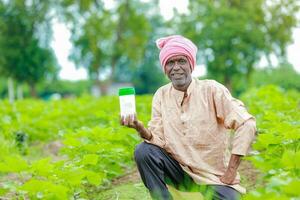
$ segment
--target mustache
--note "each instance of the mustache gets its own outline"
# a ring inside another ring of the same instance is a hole
[[[185,73],[180,73],[176,72],[178,73],[171,73],[171,75],[183,75]]]

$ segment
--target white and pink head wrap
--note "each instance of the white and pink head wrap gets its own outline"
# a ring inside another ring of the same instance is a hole
[[[186,56],[191,66],[192,71],[193,71],[196,64],[196,60],[197,48],[195,44],[190,40],[180,35],[171,35],[171,36],[160,38],[156,40],[156,44],[160,51],[159,57],[161,65],[163,68],[165,73],[165,67],[167,60],[173,56],[183,55]]]

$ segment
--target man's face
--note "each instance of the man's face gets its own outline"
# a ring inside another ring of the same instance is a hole
[[[168,77],[171,81],[175,88],[179,89],[184,88],[186,89],[189,84],[190,84],[191,80],[191,74],[192,72],[191,67],[186,56],[180,55],[178,56],[174,56],[170,58],[169,59],[166,63],[165,67],[166,73]]]

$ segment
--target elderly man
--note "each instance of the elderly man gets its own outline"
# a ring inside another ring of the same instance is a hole
[[[173,35],[157,40],[157,45],[160,50],[159,58],[162,67],[171,82],[158,89],[153,98],[152,107],[152,117],[147,128],[135,117],[121,118],[122,125],[136,129],[144,141],[135,148],[135,161],[144,184],[148,189],[153,199],[173,199],[165,184],[169,184],[179,188],[188,188],[190,184],[194,184],[206,187],[202,192],[204,196],[213,191],[211,199],[239,199],[241,193],[245,193],[245,188],[239,185],[240,177],[237,171],[242,156],[246,155],[256,132],[256,125],[254,117],[248,113],[242,102],[232,97],[229,91],[221,84],[212,80],[200,80],[191,78],[191,74],[196,64],[197,47],[188,39],[179,35]],[[231,142],[231,150],[229,151],[228,129],[233,129],[235,133]]]

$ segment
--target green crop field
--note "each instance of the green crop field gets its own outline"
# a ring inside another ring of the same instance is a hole
[[[125,199],[150,199],[145,188],[138,178],[136,182],[125,181],[117,183],[118,178],[130,173],[134,168],[133,152],[135,147],[141,140],[135,130],[119,126],[119,106],[117,97],[105,97],[97,99],[88,96],[75,99],[67,99],[54,101],[24,100],[11,104],[6,101],[0,101],[0,199],[44,199],[48,200],[81,199]],[[258,130],[258,136],[253,146],[253,153],[245,159],[252,163],[259,176],[250,184],[246,176],[242,173],[244,185],[252,185],[244,199],[300,199],[300,98],[300,93],[295,91],[285,91],[272,85],[256,89],[252,89],[240,96],[249,109],[250,113],[256,115]],[[146,124],[150,117],[152,96],[136,96],[138,117]]]

